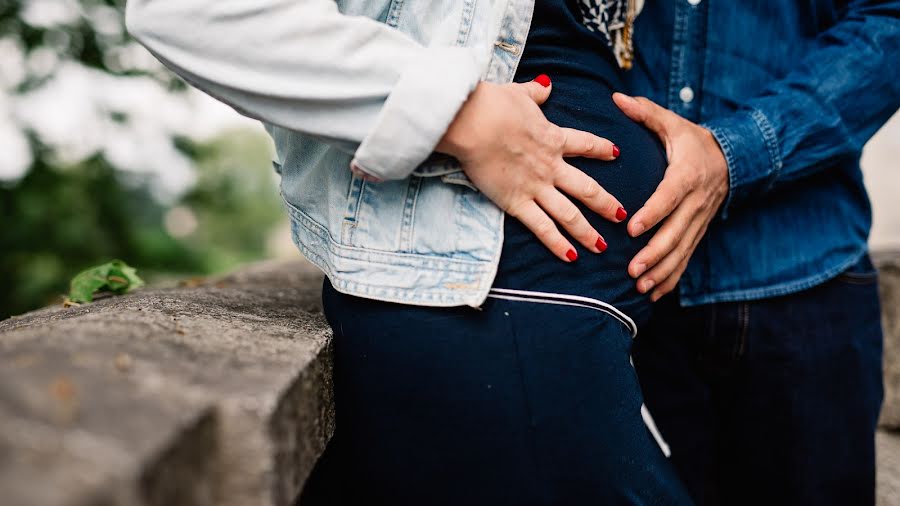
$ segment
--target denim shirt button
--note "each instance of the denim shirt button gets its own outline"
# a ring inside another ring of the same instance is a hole
[[[694,92],[692,88],[688,86],[684,86],[679,92],[679,97],[683,103],[687,104],[692,102],[694,98]]]
[[[698,5],[701,1],[702,0],[687,0],[690,5],[694,6]]]

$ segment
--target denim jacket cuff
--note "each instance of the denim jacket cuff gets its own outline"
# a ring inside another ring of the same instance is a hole
[[[746,201],[751,195],[767,191],[777,178],[783,163],[781,157],[775,130],[762,112],[758,110],[738,111],[732,115],[705,122],[702,126],[709,130],[719,144],[726,159],[729,175],[729,192],[721,209],[721,216],[724,220],[732,207]]]
[[[364,139],[354,155],[353,166],[378,179],[391,180],[406,178],[431,154],[465,101],[481,79],[486,61],[481,61],[471,48],[453,47],[425,48],[418,61],[412,62],[402,74],[382,107],[374,127]]]

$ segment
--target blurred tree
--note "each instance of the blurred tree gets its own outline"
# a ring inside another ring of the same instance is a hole
[[[163,68],[125,34],[123,21],[124,0],[0,0],[0,144],[13,155],[0,153],[0,261],[0,319],[49,303],[67,291],[68,278],[84,268],[117,257],[136,267],[152,281],[155,275],[216,272],[265,255],[269,235],[282,216],[269,159],[267,140],[257,132],[230,132],[206,141],[193,140],[195,132],[189,128],[196,104],[184,84]]]

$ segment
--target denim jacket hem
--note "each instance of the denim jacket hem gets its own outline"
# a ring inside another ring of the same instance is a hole
[[[863,247],[834,265],[826,268],[814,275],[781,283],[768,285],[763,287],[703,293],[688,293],[683,290],[679,293],[681,305],[685,307],[716,303],[758,300],[786,295],[803,291],[824,283],[836,277],[858,262],[868,251],[868,247]]]
[[[299,209],[285,200],[285,205],[290,216],[292,239],[303,255],[324,272],[336,290],[346,294],[388,302],[412,305],[449,307],[466,305],[477,308],[485,301],[497,271],[503,238],[503,213],[500,214],[499,234],[493,246],[494,254],[492,260],[467,260],[447,258],[438,255],[378,251],[341,245],[323,228]]]

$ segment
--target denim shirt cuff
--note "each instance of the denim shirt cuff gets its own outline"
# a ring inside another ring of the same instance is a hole
[[[763,112],[756,110],[738,112],[732,115],[705,122],[702,126],[709,130],[719,144],[726,159],[729,176],[729,192],[721,209],[721,216],[724,220],[732,206],[739,205],[755,193],[762,193],[769,189],[776,179],[783,164],[775,131]]]
[[[461,107],[480,80],[488,60],[479,58],[472,48],[452,47],[424,48],[418,61],[411,62],[402,74],[382,107],[374,127],[364,139],[355,154],[352,165],[377,179],[390,180],[406,178],[432,153]]]

